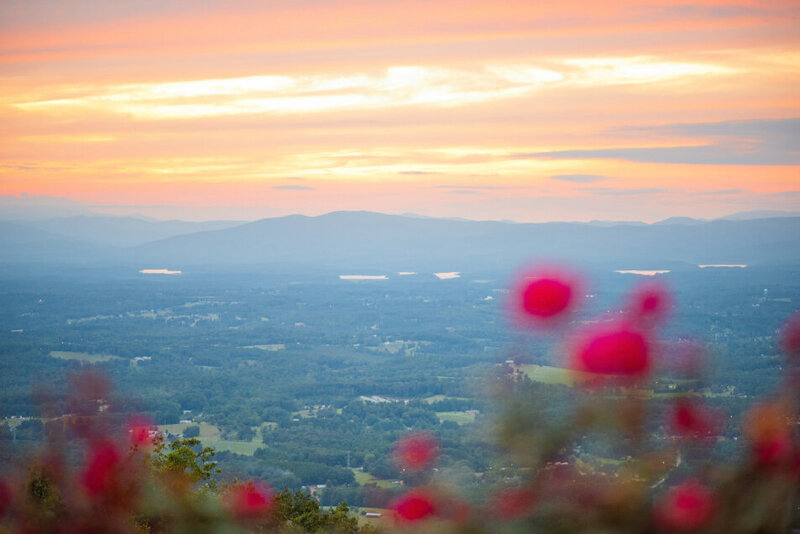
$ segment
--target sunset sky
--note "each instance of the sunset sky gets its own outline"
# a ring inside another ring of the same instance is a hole
[[[294,213],[313,215],[341,209],[526,221],[612,219],[653,221],[672,216],[715,217],[743,210],[800,210],[800,1],[609,2],[318,0],[272,1],[85,1],[5,0],[0,3],[0,195],[50,196],[74,200],[102,212],[195,220],[223,218],[250,219]]]

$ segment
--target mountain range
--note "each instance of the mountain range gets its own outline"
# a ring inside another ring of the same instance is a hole
[[[310,266],[344,270],[348,272],[506,270],[525,261],[538,260],[599,263],[621,269],[668,269],[677,264],[800,264],[800,217],[730,218],[707,221],[677,217],[649,225],[640,222],[524,223],[447,219],[365,212],[334,212],[314,217],[295,215],[264,219],[252,222],[228,221],[195,222],[146,220],[141,218],[82,215],[31,221],[0,221],[0,263],[48,262],[71,264],[122,264],[144,268],[188,269],[193,266]]]

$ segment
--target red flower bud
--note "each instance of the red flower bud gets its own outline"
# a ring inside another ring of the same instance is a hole
[[[148,418],[141,416],[134,416],[129,419],[128,424],[129,441],[131,445],[140,446],[149,446],[153,444],[153,439],[150,435],[152,423]]]
[[[751,443],[751,452],[754,463],[762,469],[771,469],[785,467],[792,463],[796,446],[790,426],[790,411],[787,407],[777,403],[757,405],[751,410],[745,422],[745,432]]]
[[[512,286],[510,301],[510,313],[515,322],[522,327],[532,327],[551,326],[575,307],[578,288],[577,278],[563,269],[551,268],[539,268],[522,274]]]
[[[671,488],[665,496],[656,503],[655,516],[656,521],[661,527],[672,530],[686,531],[698,529],[708,524],[713,518],[715,510],[714,494],[710,488],[693,480],[690,480],[678,486]]]
[[[601,374],[638,377],[647,373],[650,368],[650,353],[647,340],[643,333],[636,329],[624,325],[614,324],[603,326],[584,338],[579,344],[573,360],[573,368],[580,371]]]
[[[663,284],[657,282],[649,281],[637,287],[630,297],[627,309],[632,318],[636,323],[651,326],[662,321],[668,314],[672,305],[672,296]]]
[[[82,484],[88,494],[93,496],[98,495],[108,490],[112,485],[115,475],[116,469],[121,461],[121,457],[116,447],[112,442],[105,440],[97,440],[91,444],[90,451],[89,460],[81,478]]]
[[[670,424],[673,433],[685,438],[701,439],[706,438],[713,434],[718,426],[713,413],[698,402],[687,399],[679,399],[673,407]]]
[[[430,517],[436,513],[436,507],[434,498],[429,493],[418,490],[409,492],[395,500],[390,504],[390,508],[394,511],[395,517],[398,522],[415,522]]]
[[[566,310],[570,303],[572,298],[572,288],[566,283],[560,280],[552,278],[541,278],[527,283],[522,295],[522,306],[525,312],[536,317],[545,318],[549,318],[559,314]]]
[[[268,487],[255,484],[251,482],[250,484],[237,486],[231,489],[230,496],[230,509],[235,516],[242,519],[251,519],[261,517],[268,513],[272,505],[272,492]]]
[[[439,447],[437,439],[433,436],[427,433],[420,432],[406,436],[399,441],[394,450],[394,457],[397,464],[401,467],[417,471],[423,470],[429,468],[436,459],[439,451]]]
[[[752,450],[756,462],[759,466],[768,468],[773,467],[793,459],[793,441],[788,433],[765,436],[752,444]]]

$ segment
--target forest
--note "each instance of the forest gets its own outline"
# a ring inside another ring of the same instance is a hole
[[[429,431],[441,440],[440,466],[469,491],[480,494],[494,473],[515,467],[497,455],[492,423],[500,407],[496,393],[498,382],[545,397],[542,415],[555,421],[569,413],[580,394],[577,388],[526,371],[537,367],[555,372],[566,366],[561,345],[550,338],[516,330],[505,309],[510,279],[506,273],[461,273],[461,277],[444,281],[425,273],[382,280],[344,280],[328,272],[200,272],[171,276],[143,275],[133,271],[90,271],[69,266],[57,271],[42,266],[0,273],[0,443],[0,469],[7,469],[22,456],[33,456],[47,434],[70,410],[68,399],[69,378],[90,369],[107,375],[113,385],[112,397],[103,401],[120,424],[130,414],[146,415],[169,438],[195,438],[216,449],[220,481],[256,478],[280,489],[316,488],[323,505],[385,506],[414,477],[391,462],[392,445],[408,431]],[[777,266],[705,269],[688,266],[657,276],[676,299],[662,333],[664,352],[700,347],[709,356],[710,372],[689,381],[658,367],[648,398],[648,410],[662,412],[672,396],[690,391],[728,416],[713,453],[721,458],[740,448],[741,414],[777,384],[783,362],[774,343],[778,329],[800,299],[800,281],[794,268]],[[646,278],[595,267],[583,273],[586,291],[573,323],[580,326],[620,312],[626,294]],[[577,459],[600,467],[625,456],[606,442],[588,440],[572,452]],[[655,418],[646,428],[656,440],[664,438],[665,430]]]

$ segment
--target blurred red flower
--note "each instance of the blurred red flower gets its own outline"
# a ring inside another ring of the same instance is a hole
[[[82,484],[88,494],[94,496],[102,493],[109,489],[113,482],[116,469],[120,463],[121,457],[115,444],[107,440],[97,440],[91,443],[88,462],[81,479]]]
[[[638,286],[629,297],[627,309],[637,323],[651,326],[660,322],[667,316],[671,308],[673,301],[672,295],[663,284],[658,282],[649,281]]]
[[[690,438],[699,439],[706,438],[713,434],[717,429],[718,425],[715,415],[707,408],[698,401],[687,399],[679,399],[673,406],[671,415],[670,426],[673,433],[685,438]]]
[[[644,334],[639,330],[629,326],[616,324],[602,326],[584,337],[579,343],[577,349],[574,354],[573,367],[577,370],[591,373],[637,377],[646,374],[650,368],[650,353],[647,340]]]
[[[436,513],[436,508],[435,501],[432,495],[424,491],[418,490],[413,490],[395,500],[390,504],[390,508],[394,511],[396,519],[401,522],[415,522],[426,518]]]
[[[541,267],[522,273],[512,287],[510,305],[510,313],[515,322],[522,327],[550,326],[557,320],[562,318],[575,307],[579,284],[576,277],[564,269],[551,267]]]
[[[792,440],[788,433],[769,436],[755,442],[752,448],[755,458],[757,464],[763,467],[773,467],[784,463],[788,460],[793,459],[794,448]]]
[[[268,513],[272,505],[272,493],[271,489],[265,486],[257,485],[251,482],[249,484],[236,486],[230,490],[230,509],[235,516],[244,519],[258,518]]]
[[[127,426],[128,426],[129,440],[131,445],[142,446],[147,446],[152,445],[153,440],[150,434],[150,430],[152,423],[149,419],[143,416],[134,416],[129,419]]]
[[[439,450],[439,444],[437,439],[429,433],[419,432],[404,437],[397,444],[394,450],[394,457],[397,464],[402,467],[416,471],[427,469],[431,466],[438,456]]]
[[[781,337],[781,344],[783,349],[789,357],[796,359],[800,358],[800,312],[797,312],[787,320],[783,327]]]
[[[760,404],[751,409],[745,421],[744,430],[751,443],[751,454],[756,465],[766,469],[782,467],[793,462],[796,446],[789,424],[792,419],[790,415],[791,411],[787,407],[777,403]]]
[[[714,493],[710,488],[694,480],[690,480],[669,490],[665,496],[656,503],[655,518],[659,526],[672,530],[686,531],[698,529],[708,524],[713,518],[715,511]]]
[[[568,308],[572,298],[572,288],[566,283],[560,280],[552,278],[542,278],[532,281],[526,285],[522,295],[522,305],[525,312],[536,317],[549,318],[559,314]]]
[[[491,500],[491,504],[494,512],[501,518],[508,520],[524,517],[532,513],[536,497],[535,493],[532,489],[523,487],[519,488],[510,488],[504,489],[497,493]]]

